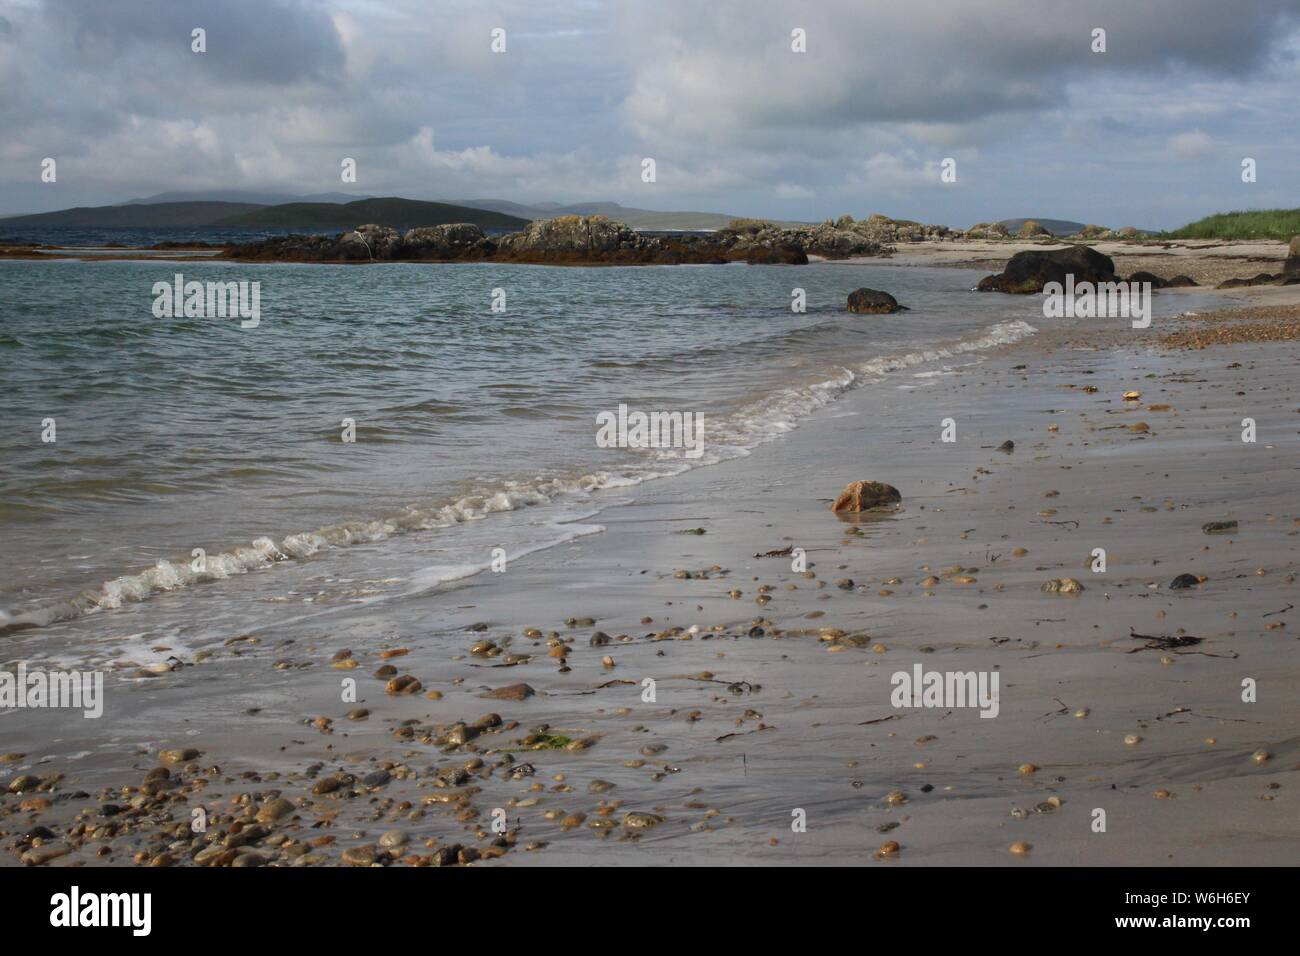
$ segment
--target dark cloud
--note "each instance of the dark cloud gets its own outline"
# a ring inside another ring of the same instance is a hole
[[[329,15],[319,6],[291,0],[166,0],[117,0],[87,3],[83,0],[46,0],[43,19],[48,28],[70,38],[73,52],[100,66],[128,58],[139,68],[154,67],[154,79],[164,90],[176,60],[199,56],[191,51],[191,33],[196,27],[206,30],[207,50],[198,61],[214,81],[238,84],[290,84],[307,80],[325,82],[337,79],[343,64],[343,47]]]

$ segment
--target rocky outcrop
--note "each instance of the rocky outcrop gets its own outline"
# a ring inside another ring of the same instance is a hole
[[[880,482],[859,480],[849,484],[830,507],[834,513],[857,513],[880,508],[901,502],[901,493],[893,486]]]
[[[993,222],[989,223],[977,223],[965,232],[965,238],[972,239],[1000,239],[1009,238],[1010,234],[1006,226],[1000,222]]]
[[[1086,224],[1077,234],[1080,238],[1089,239],[1093,239],[1106,238],[1112,234],[1111,230],[1101,226],[1093,224]]]
[[[896,220],[875,212],[865,220],[855,221],[852,216],[845,215],[834,221],[825,223],[838,231],[853,233],[871,242],[886,245],[957,238],[959,234],[943,225],[924,224],[908,220]]]
[[[614,221],[602,216],[585,217],[570,215],[548,220],[532,221],[524,231],[502,236],[498,246],[498,254],[501,258],[530,260],[540,257],[558,260],[572,258],[584,261],[605,261],[609,259],[636,255],[646,251],[642,236],[623,223]]]
[[[285,236],[226,247],[225,258],[273,261],[412,261],[479,260],[549,264],[658,264],[747,262],[753,264],[806,264],[810,254],[830,258],[889,255],[892,249],[854,230],[839,229],[833,224],[787,228],[762,220],[741,220],[718,232],[701,235],[647,235],[603,216],[568,216],[532,222],[525,230],[493,239],[473,224],[453,224],[414,228],[401,235],[387,226],[367,225],[339,236]]]
[[[893,296],[886,292],[865,288],[859,288],[849,295],[847,305],[849,311],[854,313],[869,314],[890,314],[900,311],[901,307]]]
[[[1220,289],[1226,289],[1284,283],[1287,278],[1286,272],[1275,275],[1268,273],[1261,273],[1249,278],[1230,278],[1219,283],[1215,288]]]
[[[1284,263],[1283,272],[1284,275],[1300,275],[1300,234],[1290,240],[1288,252],[1288,256]]]
[[[1186,275],[1179,274],[1169,279],[1165,284],[1165,288],[1195,287],[1199,285],[1197,281]]]
[[[1050,237],[1052,233],[1035,220],[1026,220],[1021,226],[1017,234],[1017,238],[1025,239],[1041,237]]]
[[[1169,285],[1168,281],[1152,273],[1145,271],[1139,271],[1132,274],[1128,279],[1128,283],[1149,283],[1153,289],[1159,289],[1167,287]]]
[[[489,240],[477,225],[461,223],[415,228],[407,231],[403,237],[402,242],[407,257],[424,260],[444,260],[487,257],[495,252],[496,244]]]
[[[340,244],[345,247],[355,247],[355,258],[367,258],[377,261],[397,259],[402,243],[401,235],[395,229],[375,224],[358,226],[354,231],[344,234],[340,240]]]
[[[996,291],[1015,294],[1040,294],[1048,282],[1065,283],[1067,275],[1072,275],[1074,283],[1089,282],[1116,282],[1113,260],[1086,246],[1070,246],[1066,248],[1047,251],[1029,250],[1015,254],[1008,262],[1002,273],[985,277],[976,287],[981,291]]]

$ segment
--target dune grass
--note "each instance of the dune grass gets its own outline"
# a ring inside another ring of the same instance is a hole
[[[1178,229],[1165,233],[1164,237],[1179,239],[1222,239],[1226,240],[1269,239],[1288,241],[1294,236],[1300,235],[1300,209],[1261,210],[1238,211],[1211,215]]]

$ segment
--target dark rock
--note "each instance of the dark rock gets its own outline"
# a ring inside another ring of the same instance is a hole
[[[1089,282],[1095,283],[1116,281],[1113,260],[1087,246],[1071,246],[1064,249],[1046,251],[1030,250],[1015,254],[1008,262],[1002,273],[985,277],[976,288],[981,291],[997,291],[1015,294],[1041,294],[1045,285],[1051,282],[1065,283],[1067,275],[1073,275],[1074,283]]]
[[[1168,280],[1165,285],[1166,288],[1195,287],[1200,284],[1188,276],[1179,274],[1173,277]]]
[[[1185,573],[1177,576],[1169,585],[1170,589],[1187,589],[1199,587],[1199,579],[1191,574]]]
[[[1296,235],[1290,241],[1288,251],[1288,256],[1284,263],[1283,270],[1283,275],[1288,276],[1300,274],[1300,235]]]
[[[860,288],[849,294],[847,307],[850,312],[864,314],[891,314],[900,310],[900,306],[894,297],[886,292],[865,288]]]
[[[1144,271],[1140,271],[1132,274],[1128,280],[1131,283],[1150,283],[1153,289],[1158,289],[1163,288],[1169,285],[1168,281],[1150,272]]]
[[[1208,534],[1218,534],[1238,531],[1238,522],[1234,520],[1230,521],[1210,522],[1202,526],[1203,533]]]

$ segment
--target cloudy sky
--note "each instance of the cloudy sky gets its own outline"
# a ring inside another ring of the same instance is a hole
[[[16,213],[119,202],[168,190],[232,189],[546,201],[614,200],[629,205],[799,219],[880,213],[954,225],[1025,215],[1164,229],[1224,209],[1300,206],[1300,2],[1281,0],[547,0],[0,0],[0,212]],[[339,181],[344,156],[357,161],[356,186]],[[57,159],[57,184],[39,180],[44,157]],[[206,29],[207,53],[191,52],[191,30]],[[956,159],[956,183],[940,182],[941,162]],[[656,159],[657,182],[641,181],[644,157]],[[1257,182],[1242,183],[1241,162],[1256,160]],[[1093,29],[1105,28],[1106,53],[1093,53]],[[794,29],[806,31],[806,53],[791,50]],[[505,53],[490,50],[495,28],[505,30]]]

